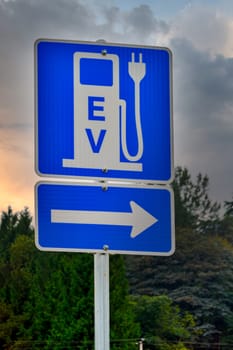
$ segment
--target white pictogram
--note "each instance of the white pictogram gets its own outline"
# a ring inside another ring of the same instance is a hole
[[[134,155],[130,153],[127,146],[127,129],[126,122],[127,102],[120,98],[119,69],[119,59],[118,55],[112,54],[107,54],[75,52],[74,57],[74,148],[73,159],[63,159],[63,167],[120,170],[143,171],[142,162],[140,162],[144,152],[140,107],[140,84],[146,73],[146,65],[142,60],[142,53],[139,54],[139,62],[135,62],[135,53],[132,52],[131,61],[128,62],[128,73],[134,83],[134,103],[137,149]],[[121,161],[121,151],[124,156],[127,161]]]
[[[97,211],[65,210],[59,210],[51,209],[51,222],[54,223],[82,224],[106,225],[123,226],[132,226],[130,237],[134,238],[139,235],[158,221],[158,219],[156,218],[135,202],[134,201],[130,201],[131,212],[123,212],[101,211]]]

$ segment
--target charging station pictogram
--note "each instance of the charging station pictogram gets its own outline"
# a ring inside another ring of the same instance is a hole
[[[104,43],[69,42],[38,40],[35,46],[36,67],[37,131],[37,151],[36,170],[41,175],[70,176],[78,177],[138,180],[159,183],[169,183],[173,176],[173,146],[171,102],[171,54],[168,49],[162,48],[116,45]]]
[[[74,57],[74,154],[73,159],[63,159],[63,167],[86,168],[92,167],[97,169],[142,171],[142,163],[139,162],[143,154],[143,141],[140,110],[140,83],[143,79],[146,73],[146,65],[142,61],[142,53],[139,54],[139,62],[135,62],[135,55],[132,51],[132,59],[128,64],[128,68],[129,74],[134,83],[135,97],[135,116],[137,147],[136,154],[132,155],[128,152],[126,129],[126,101],[120,98],[119,69],[119,59],[117,55],[108,53],[104,50],[100,53],[83,53],[75,52]],[[127,161],[120,161],[120,145]],[[97,77],[101,69],[103,74]],[[91,76],[89,70],[95,72]],[[85,103],[80,103],[80,101],[85,101]]]

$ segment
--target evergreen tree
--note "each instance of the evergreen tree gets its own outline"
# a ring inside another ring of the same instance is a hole
[[[140,338],[141,333],[139,324],[135,320],[134,307],[129,297],[128,282],[126,278],[122,278],[122,276],[125,276],[125,267],[123,257],[120,255],[114,255],[110,257],[110,317],[111,325],[110,329],[111,337],[111,350],[120,349],[131,350],[135,349],[135,341]]]
[[[224,203],[224,207],[225,211],[224,214],[223,219],[220,224],[220,231],[222,236],[226,239],[233,245],[233,200],[231,201],[225,201]]]
[[[7,212],[3,212],[1,216],[0,231],[0,316],[0,344],[2,349],[16,349],[16,340],[23,324],[27,321],[28,317],[24,311],[24,307],[30,287],[32,277],[30,269],[31,263],[31,249],[34,249],[32,238],[33,230],[31,224],[31,218],[28,209],[26,208],[19,213],[13,213],[12,207],[9,207]],[[21,236],[19,232],[23,233]]]
[[[224,216],[227,217],[232,217],[233,219],[233,199],[230,201],[225,201],[224,203],[225,211]]]
[[[137,319],[140,323],[145,344],[150,348],[150,345],[159,350],[168,349],[166,350],[179,349],[187,349],[184,344],[186,341],[192,341],[193,338],[195,322],[191,314],[185,313],[183,315],[179,307],[173,304],[171,299],[164,295],[156,296],[147,296],[142,296],[134,297],[135,305],[135,310]]]
[[[212,203],[209,197],[208,193],[209,179],[207,175],[198,174],[195,183],[193,181],[187,168],[177,167],[175,170],[175,178],[173,184],[175,203],[175,217],[176,227],[182,227],[191,228],[199,232],[206,233],[208,232],[215,233],[218,228],[219,222],[219,213],[220,205],[216,202]]]
[[[210,342],[214,341],[216,335],[221,334],[223,338],[228,333],[227,329],[230,325],[231,317],[233,310],[233,249],[231,244],[219,235],[215,236],[205,235],[197,233],[190,229],[176,229],[176,239],[177,245],[175,255],[168,257],[126,257],[128,275],[131,289],[130,290],[133,295],[144,295],[157,296],[164,294],[168,296],[184,311],[191,313],[195,318],[198,328],[202,333],[203,337],[198,340],[203,341]]]

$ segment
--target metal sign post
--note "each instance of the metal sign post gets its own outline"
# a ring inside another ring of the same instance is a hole
[[[103,254],[98,253],[94,255],[94,269],[95,291],[94,299],[95,309],[95,350],[110,350],[110,330],[109,293],[109,255],[107,252]]]

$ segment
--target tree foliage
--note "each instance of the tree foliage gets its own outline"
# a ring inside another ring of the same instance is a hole
[[[196,178],[196,182],[193,182],[191,175],[187,168],[177,167],[175,171],[175,178],[173,183],[173,187],[175,199],[175,219],[177,227],[182,227],[191,228],[199,232],[205,233],[210,232],[214,233],[217,230],[219,221],[219,213],[220,205],[216,202],[211,203],[208,193],[209,179],[207,175],[198,174]]]
[[[215,235],[213,236],[196,233],[190,229],[176,229],[177,243],[177,247],[174,255],[166,258],[162,257],[126,257],[127,270],[131,289],[130,290],[133,295],[148,295],[152,296],[167,295],[179,306],[181,310],[186,311],[192,314],[196,322],[197,329],[200,333],[195,340],[211,342],[215,337],[219,333],[223,339],[227,334],[229,339],[233,312],[233,247],[226,239]]]
[[[225,217],[229,217],[233,218],[233,199],[230,201],[225,201],[224,203],[225,211],[224,215]]]
[[[112,345],[111,348],[112,350],[119,349],[123,349],[122,340],[136,339],[140,337],[141,332],[139,323],[135,321],[135,315],[133,311],[133,306],[129,297],[128,282],[126,278],[122,280],[122,276],[126,275],[125,268],[123,257],[119,255],[110,256],[110,301],[111,305],[110,310],[110,321],[111,319],[110,336]],[[125,341],[124,346],[125,350],[135,349],[134,342],[133,344],[129,341]]]
[[[220,230],[219,230],[222,236],[226,239],[233,245],[233,200],[231,201],[225,201],[224,204],[224,208],[225,210],[223,219],[220,224]]]
[[[164,295],[156,296],[147,296],[145,295],[140,297],[138,296],[134,298],[135,302],[135,308],[136,316],[142,328],[142,335],[148,347],[151,345],[156,346],[156,349],[161,350],[165,349],[169,350],[176,349],[187,349],[183,342],[192,339],[192,332],[194,332],[194,327],[195,323],[193,317],[186,312],[183,315],[179,307],[173,304],[171,299]]]

